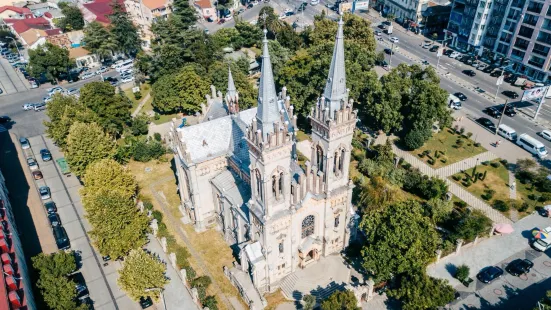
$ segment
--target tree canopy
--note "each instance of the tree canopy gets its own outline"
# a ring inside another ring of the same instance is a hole
[[[91,52],[97,54],[101,59],[111,58],[113,51],[117,50],[117,42],[108,30],[104,26],[99,23],[94,21],[87,25],[84,29],[84,40],[86,44],[85,48]]]
[[[66,159],[73,173],[78,176],[82,176],[89,164],[102,159],[113,157],[115,150],[115,143],[109,135],[103,132],[103,130],[97,123],[87,123],[75,122],[70,128],[67,139]]]
[[[321,310],[358,310],[361,308],[357,307],[357,300],[353,292],[349,290],[343,291],[336,291],[332,294],[325,300],[321,304]]]
[[[192,113],[200,111],[200,103],[206,103],[205,95],[210,93],[210,85],[209,81],[198,74],[193,66],[188,65],[175,74],[166,75],[162,77],[154,84],[152,88],[154,99],[152,104],[155,109],[165,113],[181,112]]]
[[[88,166],[83,179],[85,185],[81,190],[82,197],[94,196],[94,194],[102,189],[107,189],[120,195],[121,197],[129,199],[133,198],[136,194],[138,187],[135,177],[130,173],[120,164],[114,160],[109,158],[106,158],[95,162]]]
[[[437,279],[431,277],[425,274],[424,269],[420,269],[406,274],[400,278],[400,287],[389,291],[388,295],[401,301],[403,310],[416,310],[439,309],[454,300],[455,296],[455,290],[447,282],[447,280]]]
[[[109,18],[111,22],[109,30],[112,37],[117,44],[117,49],[115,50],[122,52],[127,55],[135,56],[141,48],[141,40],[136,27],[129,16],[124,7],[120,2],[114,1],[112,5],[113,11]]]
[[[411,200],[410,201],[394,203],[377,212],[373,212],[368,216],[363,217],[360,227],[364,232],[367,240],[362,250],[363,266],[367,271],[373,274],[377,281],[387,280],[396,275],[409,272],[418,268],[424,268],[433,258],[440,240],[439,236],[429,218],[423,215],[423,210],[419,202]]]
[[[56,26],[62,29],[64,32],[76,30],[82,30],[85,24],[82,13],[79,8],[75,5],[66,5],[62,7],[61,11],[64,17],[60,19],[56,22]]]
[[[57,81],[60,75],[68,73],[69,69],[74,66],[74,61],[70,60],[68,50],[48,42],[39,46],[35,49],[29,49],[29,73],[36,78],[40,78],[44,74],[46,78],[51,81]]]
[[[161,289],[169,282],[165,275],[166,268],[164,264],[155,257],[147,253],[141,249],[131,250],[124,262],[122,269],[119,270],[119,277],[118,282],[122,289],[127,292],[130,297],[137,301],[142,296],[149,296],[156,300],[159,298],[159,290],[150,290],[153,288]]]

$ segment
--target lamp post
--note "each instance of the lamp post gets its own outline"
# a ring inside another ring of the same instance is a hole
[[[13,41],[16,48],[20,57],[20,60],[23,61],[24,61],[24,59],[21,53],[17,44],[17,41],[12,37],[6,36],[1,38],[7,38],[12,40]]]
[[[164,306],[164,310],[167,310],[166,302],[165,301],[163,291],[165,290],[162,288],[152,287],[154,288],[147,288],[146,287],[145,292],[155,291],[159,291],[160,293],[162,302]]]

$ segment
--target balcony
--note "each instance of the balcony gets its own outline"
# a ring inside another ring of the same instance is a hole
[[[512,2],[511,7],[516,8],[523,8],[525,3],[525,1],[523,0],[516,0]]]
[[[537,24],[538,20],[538,16],[527,14],[525,14],[525,16],[523,20],[523,23],[528,25],[535,26]]]
[[[537,41],[548,45],[551,45],[551,33],[543,32],[545,31],[540,31],[539,35],[538,33]]]
[[[543,7],[543,3],[539,3],[537,2],[531,1],[527,8],[527,11],[532,12],[538,14],[542,13],[541,12]]]
[[[518,35],[524,37],[528,39],[531,39],[533,35],[534,31],[532,28],[524,26],[521,26],[520,31],[519,29]]]
[[[550,48],[546,47],[543,49],[537,49],[535,48],[531,51],[535,54],[541,55],[542,56],[547,57],[547,56],[549,53],[549,49]]]
[[[524,58],[525,53],[521,51],[514,49],[513,48],[510,58],[517,61],[522,62]]]
[[[541,58],[533,56],[532,56],[530,60],[529,59],[528,64],[534,66],[538,68],[543,68],[543,67],[545,60]]]

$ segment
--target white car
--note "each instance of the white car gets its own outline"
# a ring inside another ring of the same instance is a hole
[[[46,103],[51,101],[52,100],[51,96],[47,96],[43,98],[43,102]]]
[[[285,9],[284,12],[285,14],[293,12],[293,10],[289,9]]]
[[[114,68],[123,62],[125,61],[123,60],[119,60],[117,61],[111,65],[111,68],[114,69],[116,69]]]
[[[29,110],[33,110],[35,105],[36,104],[30,103],[25,104],[23,106],[23,110],[27,111]]]
[[[318,0],[311,0],[310,4],[312,5],[316,5],[319,4],[320,1]]]
[[[66,91],[63,88],[58,86],[59,87],[55,87],[48,90],[48,93],[50,96],[54,94],[59,93],[63,94]]]
[[[121,82],[124,83],[128,83],[134,81],[134,77],[132,76],[123,76],[125,77],[121,77]]]
[[[131,75],[133,73],[133,69],[131,68],[129,69],[127,69],[120,72],[121,77],[127,75]]]
[[[547,139],[545,140],[551,141],[551,131],[547,130],[542,130],[540,134],[542,138]]]
[[[77,96],[79,94],[79,90],[78,89],[74,89],[74,88],[72,89],[68,89],[66,93],[68,95]]]
[[[29,81],[30,85],[30,88],[33,89],[38,88],[38,84],[34,81]]]
[[[429,42],[425,42],[422,47],[422,48],[427,49],[429,49],[430,48],[432,44]]]
[[[103,67],[99,67],[101,68],[97,70],[97,73],[104,73],[108,71],[108,68],[104,66],[101,66]]]
[[[486,64],[481,64],[475,68],[479,69],[477,70],[483,70],[487,68],[489,66]]]
[[[87,72],[89,73],[84,73],[81,77],[82,80],[85,80],[90,78],[94,76],[95,76],[95,74],[91,72]]]
[[[454,52],[448,57],[453,58],[455,58],[459,56],[460,55],[462,55],[458,52]]]
[[[399,43],[399,39],[396,37],[390,37],[390,39],[389,40],[394,43]]]

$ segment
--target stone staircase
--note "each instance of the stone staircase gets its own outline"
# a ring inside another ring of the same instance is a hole
[[[293,293],[295,290],[295,286],[298,280],[298,278],[296,274],[295,273],[291,273],[291,274],[283,279],[280,286],[282,291],[284,295],[287,299],[291,300],[296,299],[293,297]]]

